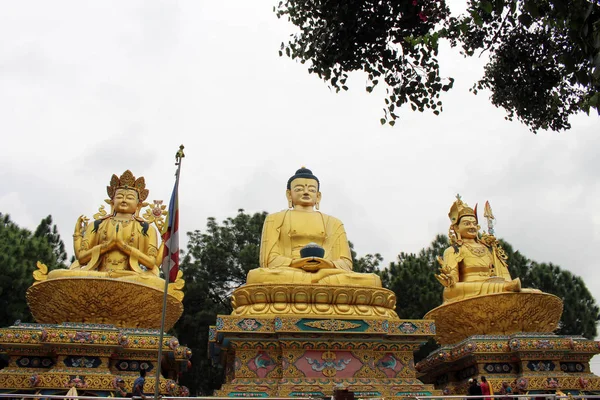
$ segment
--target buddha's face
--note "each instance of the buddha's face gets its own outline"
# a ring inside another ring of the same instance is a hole
[[[297,178],[292,181],[289,189],[286,193],[288,199],[291,199],[293,206],[297,205],[306,207],[309,206],[314,206],[318,202],[320,202],[321,194],[318,190],[318,183],[315,179]]]
[[[458,232],[461,238],[466,239],[474,239],[478,237],[479,226],[475,217],[471,216],[465,216],[461,218],[457,227]]]
[[[117,189],[116,193],[112,200],[113,210],[118,213],[125,213],[134,214],[137,209],[139,202],[138,194],[137,191],[130,189]]]

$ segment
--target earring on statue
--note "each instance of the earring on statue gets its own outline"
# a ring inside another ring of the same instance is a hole
[[[316,202],[315,205],[315,209],[318,210],[319,210],[320,203],[318,202]]]
[[[288,199],[288,208],[291,208],[289,209],[293,208],[293,204],[291,199]]]

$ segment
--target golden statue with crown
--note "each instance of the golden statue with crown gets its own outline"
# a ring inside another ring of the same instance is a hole
[[[437,258],[441,266],[440,272],[436,277],[444,287],[443,297],[444,303],[470,297],[493,293],[521,291],[520,278],[512,279],[508,270],[507,258],[497,239],[492,234],[484,234],[480,240],[479,235],[479,227],[477,215],[477,206],[473,210],[457,196],[457,200],[453,204],[449,213],[451,224],[449,231],[451,246],[445,250],[443,258]]]
[[[474,334],[506,334],[516,332],[543,332],[556,330],[562,310],[562,301],[555,296],[533,289],[522,288],[520,279],[511,277],[508,267],[507,256],[494,234],[493,223],[495,219],[490,206],[486,201],[484,216],[488,222],[488,232],[481,234],[477,213],[477,206],[470,208],[458,195],[448,214],[451,224],[449,230],[449,235],[451,246],[445,250],[443,258],[438,257],[440,268],[436,277],[443,286],[443,304],[427,313],[425,317],[435,319],[438,330],[436,340],[443,344],[456,342]]]
[[[123,391],[130,392],[141,370],[152,371],[146,380],[147,388],[156,386],[160,395],[187,396],[190,392],[173,379],[190,368],[191,350],[179,344],[177,338],[160,331],[165,300],[164,331],[170,330],[183,312],[183,281],[181,271],[165,292],[165,281],[160,276],[164,245],[160,241],[159,232],[166,231],[165,217],[168,213],[161,201],[146,203],[149,192],[143,177],[136,178],[128,169],[121,176],[113,175],[107,188],[109,212],[102,206],[91,222],[83,215],[77,219],[73,240],[76,259],[69,268],[48,271],[47,266],[39,262],[33,274],[35,281],[26,294],[28,304],[36,323],[15,322],[11,327],[0,327],[0,347],[8,362],[0,371],[0,391],[12,393],[50,393],[87,396],[123,395]],[[183,155],[181,146],[177,156],[178,163]]]
[[[109,199],[105,200],[111,207],[108,213],[102,205],[90,224],[85,216],[80,216],[76,223],[73,238],[74,251],[76,259],[68,269],[59,269],[48,272],[46,265],[38,263],[38,270],[34,272],[35,283],[28,291],[27,296],[32,312],[38,322],[53,322],[57,321],[113,323],[117,326],[131,326],[158,327],[161,311],[157,310],[153,315],[141,314],[134,304],[153,303],[156,296],[156,307],[160,308],[165,282],[159,275],[163,254],[163,244],[158,241],[158,232],[165,228],[165,205],[160,201],[155,201],[151,204],[146,203],[149,194],[144,177],[135,178],[131,171],[127,170],[121,176],[113,175],[107,188]],[[184,283],[181,272],[177,280],[169,285],[169,311],[167,319],[172,324],[181,316]],[[117,289],[123,291],[127,296],[119,295]],[[53,296],[56,291],[61,292],[63,296]],[[141,211],[148,206],[144,215],[140,216]]]

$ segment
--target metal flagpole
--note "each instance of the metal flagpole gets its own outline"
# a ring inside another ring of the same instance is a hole
[[[160,380],[161,370],[162,352],[164,336],[164,329],[166,316],[167,302],[167,294],[168,290],[170,266],[172,261],[171,259],[172,251],[171,246],[167,246],[167,266],[169,267],[166,272],[163,264],[163,272],[165,280],[165,284],[163,296],[163,301],[160,331],[158,353],[158,357],[156,369],[155,382],[154,398],[158,400],[159,396]],[[178,196],[178,189],[181,165],[181,160],[184,156],[183,150],[184,146],[182,144],[179,150],[176,154],[176,164],[177,166],[175,188],[173,195]],[[175,224],[173,220],[173,223],[170,227],[170,239],[173,237],[174,233]],[[175,216],[168,215],[170,223],[171,218],[175,218]]]

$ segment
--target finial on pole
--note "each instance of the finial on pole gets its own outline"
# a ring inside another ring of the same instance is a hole
[[[176,161],[175,165],[179,165],[179,163],[181,160],[181,159],[185,157],[185,155],[183,151],[184,150],[184,146],[183,144],[179,146],[179,150],[177,151],[175,156],[176,160]]]

